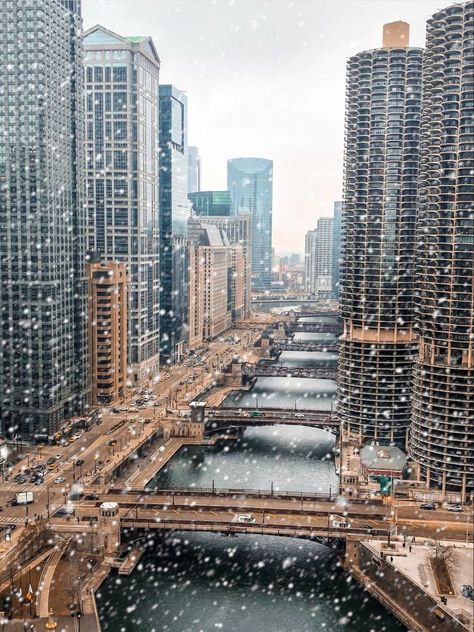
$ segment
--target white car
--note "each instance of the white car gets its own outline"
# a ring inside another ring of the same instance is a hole
[[[254,523],[256,522],[256,518],[251,514],[239,514],[235,516],[235,521],[241,523]]]
[[[55,484],[61,484],[65,482],[65,478],[61,476],[59,477],[57,477],[54,481]]]
[[[305,417],[306,416],[302,413],[295,413],[294,416],[295,418],[300,419],[304,419]]]

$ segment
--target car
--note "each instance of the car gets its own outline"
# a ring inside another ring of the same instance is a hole
[[[34,484],[38,486],[43,484],[44,480],[43,478],[37,478],[34,483]]]
[[[463,509],[461,504],[457,503],[453,503],[448,506],[448,511],[451,512],[457,512],[455,513],[463,512]]]
[[[129,407],[129,412],[139,412],[138,408],[134,407],[130,408]]]
[[[345,520],[333,519],[332,522],[332,527],[337,528],[348,529],[351,527],[351,523]]]
[[[51,464],[55,463],[55,457],[50,457],[47,461],[47,465],[51,465]]]
[[[242,523],[255,523],[256,521],[255,517],[251,514],[238,514],[235,519],[237,522]]]
[[[435,510],[436,508],[436,506],[434,502],[425,502],[427,503],[422,503],[419,508],[422,510]]]
[[[76,462],[76,466],[80,466],[79,467],[83,465],[84,463],[84,459],[78,459]]]
[[[62,458],[62,455],[59,453],[58,452],[55,456],[55,459],[58,460]]]
[[[62,476],[58,476],[54,481],[55,484],[60,484],[64,483],[66,479]]]
[[[85,496],[85,500],[99,500],[99,496],[97,494],[93,493]]]
[[[28,481],[27,477],[24,477],[22,476],[18,478],[17,481],[18,484],[23,484],[28,482]]]
[[[305,417],[306,416],[302,413],[295,413],[294,416],[295,418],[300,419],[304,419]]]
[[[111,412],[114,414],[118,414],[122,411],[118,408],[115,407],[111,409]]]

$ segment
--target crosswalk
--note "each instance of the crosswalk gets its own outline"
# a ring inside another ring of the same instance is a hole
[[[26,523],[25,522],[25,518],[23,517],[14,517],[0,516],[0,524],[17,524],[17,525]]]

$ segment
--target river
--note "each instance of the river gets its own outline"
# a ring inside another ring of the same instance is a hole
[[[98,594],[98,605],[104,632],[331,632],[401,632],[406,629],[377,602],[369,596],[339,566],[336,552],[321,544],[304,540],[253,535],[241,535],[231,538],[216,534],[184,532],[172,534],[153,532],[150,536],[148,549],[134,573],[129,577],[110,574]],[[322,430],[297,426],[249,427],[237,441],[223,440],[212,446],[190,446],[181,450],[151,482],[150,487],[171,488],[192,486],[201,487],[220,487],[330,492],[338,487],[333,458],[334,436]],[[284,378],[259,378],[251,392],[231,393],[224,405],[252,407],[264,406],[330,410],[335,401],[335,383],[331,380]],[[336,354],[285,352],[275,361],[286,366],[311,366],[334,365]],[[298,333],[299,339],[334,340],[330,334]]]

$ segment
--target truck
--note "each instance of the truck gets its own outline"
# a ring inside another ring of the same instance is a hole
[[[17,505],[28,504],[34,502],[34,499],[33,492],[20,492],[16,494],[15,503]]]

